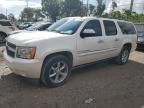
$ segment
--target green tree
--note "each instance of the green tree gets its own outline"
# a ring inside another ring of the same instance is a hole
[[[116,6],[117,8],[117,3],[113,0],[112,1],[112,10],[115,10]]]
[[[105,2],[104,4],[103,0],[97,0],[97,4],[98,4],[96,9],[94,13],[94,15],[98,16],[102,16],[103,13],[106,7]]]
[[[7,18],[4,14],[0,13],[0,20],[4,19],[8,19]]]
[[[129,21],[135,23],[144,23],[144,14],[139,14],[135,12],[131,12],[130,10],[123,9],[125,10],[119,11],[114,11],[112,10],[109,15],[111,18],[120,19]]]
[[[80,16],[81,4],[82,4],[80,0],[65,0],[64,3],[64,9],[63,10],[65,11],[62,11],[66,14],[64,15],[68,17],[71,16]]]
[[[110,13],[110,17],[116,19],[124,19],[124,18],[121,12],[119,11],[113,11],[113,9]]]
[[[12,21],[10,22],[15,22],[16,20],[15,16],[13,15],[15,14],[10,13],[8,16],[8,20]]]
[[[24,8],[24,9],[21,13],[21,20],[29,21],[33,21],[34,20],[33,16],[34,18],[34,9],[32,8]]]
[[[81,5],[81,9],[80,16],[82,16],[82,17],[87,15],[87,6],[82,4]]]
[[[37,21],[40,19],[46,17],[42,14],[42,10],[40,9],[34,9],[34,20]]]
[[[62,3],[62,0],[42,0],[42,9],[44,13],[48,16],[54,21],[56,21],[57,17],[60,16],[61,11],[61,7],[64,7],[60,5],[62,5],[61,1]]]
[[[90,14],[93,14],[93,12],[95,8],[95,6],[91,4],[89,6]]]

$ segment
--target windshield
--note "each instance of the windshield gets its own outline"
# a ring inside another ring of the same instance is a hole
[[[138,37],[142,37],[143,36],[144,38],[144,32],[138,32]]]
[[[26,29],[27,30],[31,31],[36,30],[44,24],[39,23],[35,23],[37,24],[34,24]]]
[[[62,19],[58,21],[54,24],[48,28],[48,31],[56,32],[64,34],[74,34],[77,30],[81,24],[83,22],[81,20],[73,19]]]

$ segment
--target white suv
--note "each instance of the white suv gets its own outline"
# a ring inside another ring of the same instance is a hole
[[[130,52],[135,50],[136,48],[137,37],[135,28],[133,24],[129,22],[119,20],[109,19],[90,17],[72,17],[66,18],[60,20],[54,24],[46,31],[40,31],[24,32],[13,35],[7,38],[6,50],[4,53],[4,57],[10,69],[16,74],[26,77],[40,79],[46,85],[52,87],[56,87],[62,85],[67,80],[70,75],[72,67],[97,61],[110,58],[114,58],[117,63],[121,65],[127,63],[129,56]]]
[[[11,21],[5,20],[0,20],[0,43],[4,43],[5,41],[5,39],[9,32],[11,32],[17,29],[16,26],[13,25],[9,22]]]

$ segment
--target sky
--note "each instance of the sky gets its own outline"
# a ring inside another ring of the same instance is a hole
[[[2,13],[6,14],[6,8],[7,10],[7,14],[12,13],[17,17],[19,17],[20,12],[26,7],[26,2],[25,1],[27,0],[0,0],[0,13]],[[28,0],[29,2],[29,7],[36,8],[40,8],[41,6],[41,0]]]
[[[7,10],[7,14],[12,13],[18,18],[20,13],[24,8],[25,6],[26,8],[26,3],[25,1],[27,0],[0,0],[0,13],[2,13],[6,14],[6,8]],[[141,13],[144,13],[144,0],[134,0],[134,8],[133,6],[134,11]],[[130,1],[132,0],[115,0],[118,4],[118,10],[123,8],[127,8],[128,9],[130,5]],[[36,8],[40,8],[41,6],[41,0],[28,0],[29,2],[29,7]],[[105,7],[107,7],[106,12],[109,12],[111,9],[111,0],[104,0],[104,2],[105,2],[107,6]],[[96,5],[96,0],[89,0],[89,3]],[[87,0],[83,0],[83,1],[85,4]]]

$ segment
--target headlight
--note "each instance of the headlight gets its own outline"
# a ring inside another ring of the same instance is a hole
[[[32,47],[17,47],[17,55],[15,55],[19,58],[26,59],[34,59],[36,51],[36,48]]]

